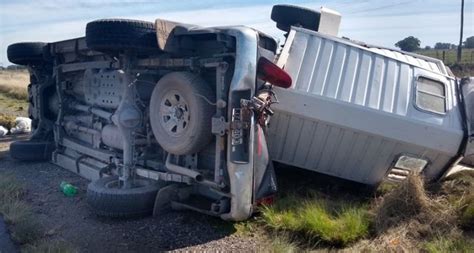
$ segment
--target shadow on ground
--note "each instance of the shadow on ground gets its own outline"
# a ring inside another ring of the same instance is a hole
[[[0,172],[12,173],[24,184],[27,189],[26,201],[32,206],[35,215],[43,226],[49,240],[65,240],[82,251],[87,252],[140,252],[176,250],[200,251],[204,250],[241,251],[255,251],[262,247],[261,238],[238,235],[231,223],[215,218],[193,212],[170,212],[157,217],[148,217],[140,219],[108,219],[97,217],[88,207],[86,201],[86,192],[88,181],[68,171],[47,162],[37,163],[31,163],[16,161],[9,157],[8,150],[0,152]],[[367,187],[359,184],[292,167],[277,164],[276,169],[281,195],[290,192],[296,192],[302,194],[312,191],[332,197],[339,197],[359,199],[363,196],[370,196],[370,192]],[[70,198],[64,196],[59,190],[59,185],[62,181],[66,181],[78,187],[80,192],[76,197]],[[26,135],[0,139],[0,144],[7,148],[10,141],[27,138]]]

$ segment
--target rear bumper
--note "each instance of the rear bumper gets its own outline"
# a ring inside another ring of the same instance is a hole
[[[253,166],[254,134],[255,128],[252,116],[250,124],[250,129],[245,130],[248,134],[248,139],[244,142],[246,153],[244,159],[233,159],[236,156],[235,151],[241,149],[233,140],[233,134],[229,134],[227,138],[227,170],[229,178],[231,199],[230,212],[222,215],[222,219],[238,221],[247,219],[252,213],[253,183]],[[229,89],[228,115],[233,115],[233,111],[240,109],[240,98],[237,94],[241,93],[251,96],[245,99],[251,98],[255,92],[258,40],[258,34],[255,30],[245,27],[236,27],[226,30],[228,34],[236,38],[236,58],[234,75]],[[231,133],[234,133],[235,129],[231,129]]]

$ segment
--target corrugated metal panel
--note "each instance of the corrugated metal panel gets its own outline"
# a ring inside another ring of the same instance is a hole
[[[295,50],[291,50],[285,69],[294,79],[294,89],[340,100],[406,116],[409,96],[414,74],[414,66],[389,57],[356,47],[352,47],[339,42],[303,33],[297,33],[294,40]],[[409,58],[415,61],[413,57]]]
[[[451,157],[445,154],[418,146],[391,140],[382,137],[360,132],[356,132],[348,128],[333,125],[320,121],[313,121],[294,115],[279,112],[271,121],[268,133],[268,143],[271,160],[307,169],[368,184],[376,184],[384,177],[396,158],[403,153],[425,158],[430,160],[432,169],[428,171],[427,177],[436,177],[440,169],[448,162]]]
[[[431,162],[430,167],[426,174],[430,177],[436,177],[458,148],[463,135],[459,111],[455,110],[457,102],[454,98],[454,81],[445,76],[444,69],[437,61],[382,48],[363,46],[344,40],[294,27],[289,37],[290,41],[285,45],[284,52],[288,52],[288,59],[279,61],[293,79],[293,87],[287,90],[279,89],[275,90],[281,98],[281,104],[275,105],[275,114],[271,121],[268,134],[269,150],[273,160],[303,168],[370,184],[377,183],[383,178],[393,162],[402,152],[426,158]],[[446,83],[447,111],[446,115],[436,115],[417,110],[414,105],[414,80],[420,74]],[[446,133],[443,143],[436,142],[432,139],[423,141],[433,130],[439,134]],[[349,117],[367,117],[367,121],[355,120]],[[378,124],[385,119],[393,124]],[[311,109],[318,104],[324,108]],[[345,114],[345,118],[341,119],[341,114]]]

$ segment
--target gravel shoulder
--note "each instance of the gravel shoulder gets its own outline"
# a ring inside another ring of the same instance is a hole
[[[129,220],[117,219],[108,219],[97,217],[88,207],[85,199],[88,181],[66,170],[47,162],[37,163],[30,163],[13,160],[9,155],[8,148],[11,139],[0,139],[0,173],[5,172],[13,173],[19,181],[23,183],[27,191],[26,201],[32,206],[35,216],[43,226],[49,239],[65,240],[81,252],[140,252],[177,250],[182,251],[200,251],[204,250],[221,251],[254,251],[261,247],[262,239],[253,237],[236,234],[232,224],[219,219],[192,212],[171,212],[158,217],[150,217]],[[59,190],[60,181],[66,181],[78,187],[79,191],[77,196],[70,198],[64,196]]]

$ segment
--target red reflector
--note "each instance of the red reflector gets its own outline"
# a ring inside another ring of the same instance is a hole
[[[272,62],[265,58],[261,57],[258,62],[257,73],[257,77],[262,80],[269,83],[279,87],[286,88],[291,87],[292,81],[291,77],[283,70]]]
[[[264,197],[257,200],[256,201],[257,206],[269,206],[273,204],[274,202],[275,196],[273,195],[269,195],[271,196]]]

